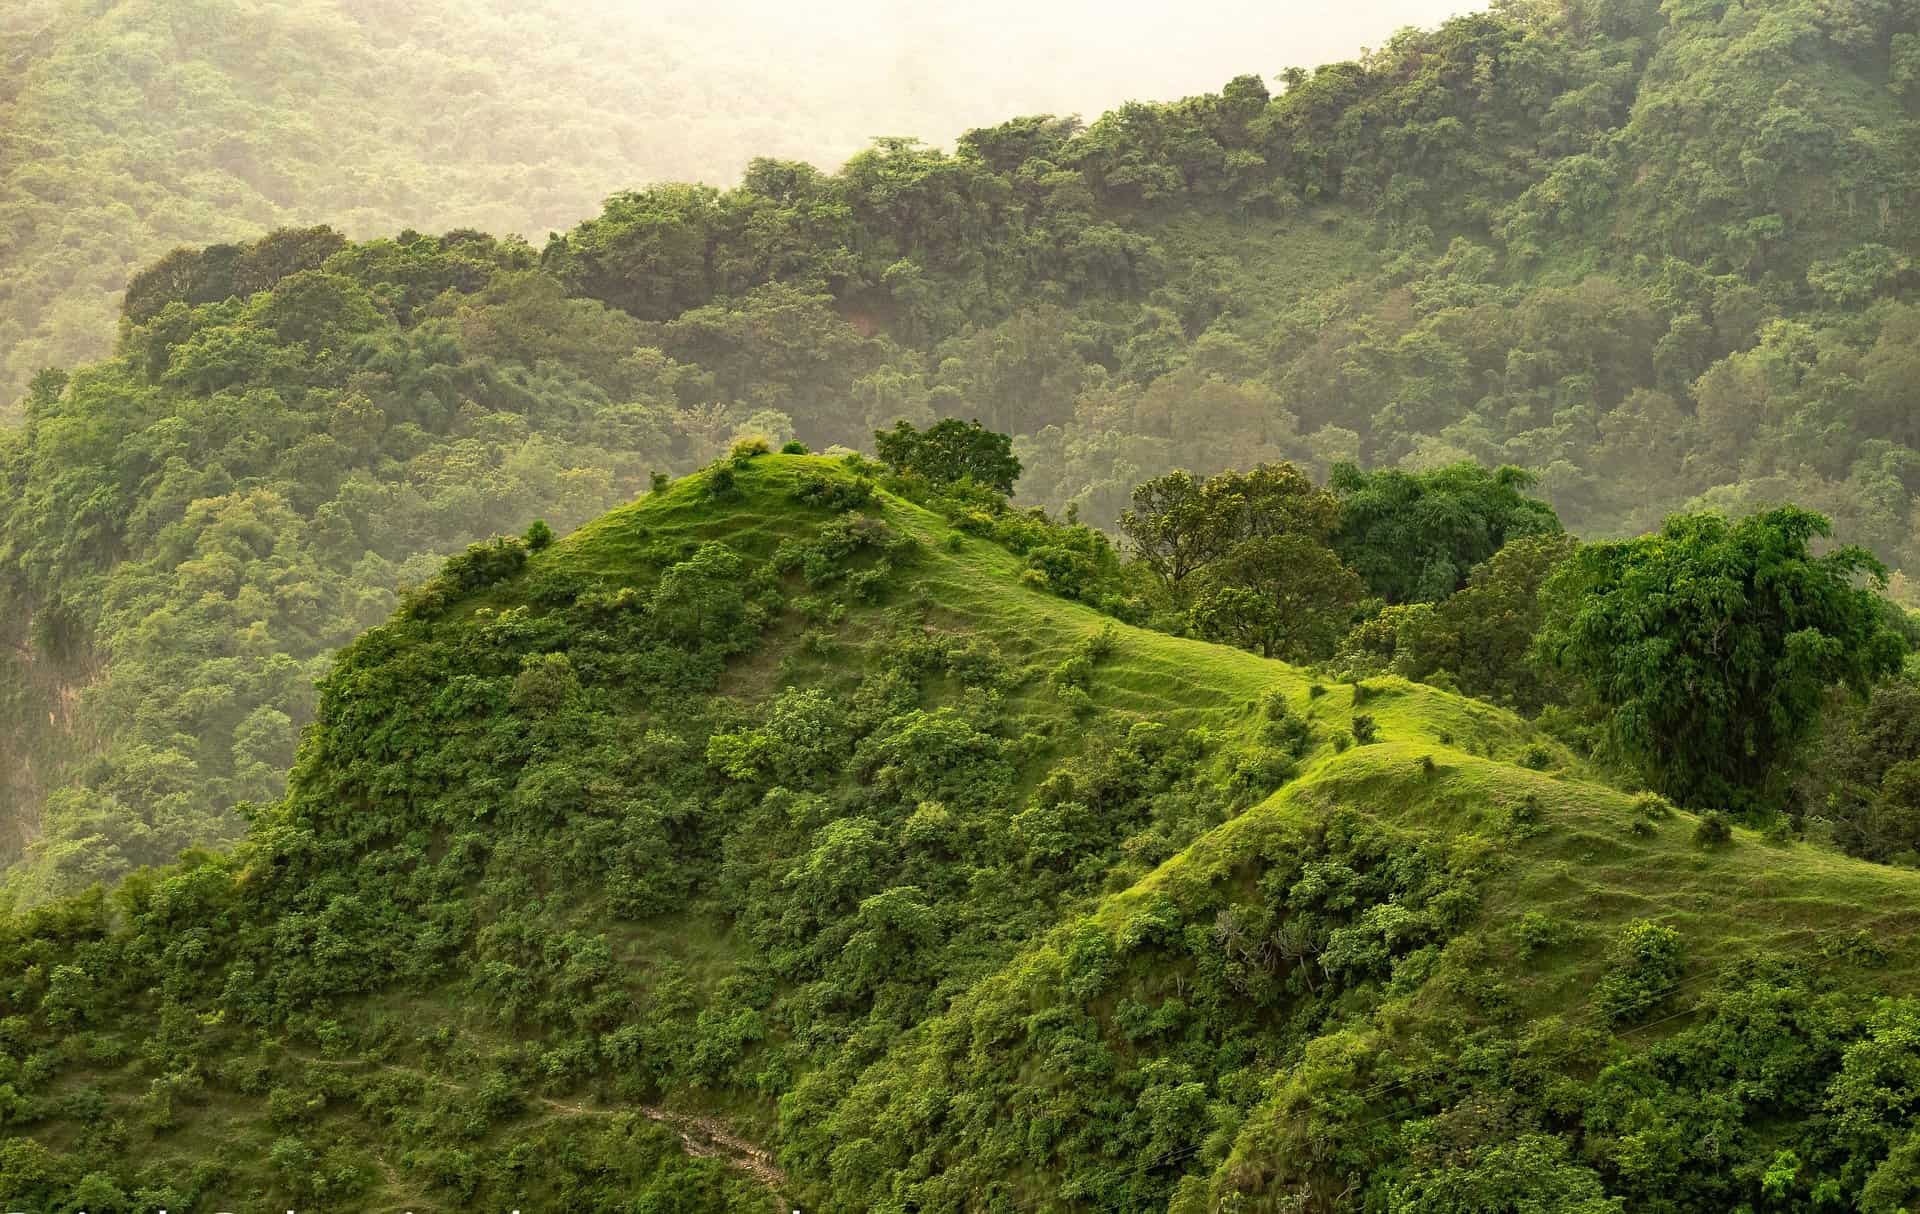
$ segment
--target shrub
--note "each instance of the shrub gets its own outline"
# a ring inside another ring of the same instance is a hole
[[[1351,723],[1351,730],[1354,741],[1361,745],[1371,744],[1377,740],[1377,728],[1374,718],[1369,714],[1360,713],[1353,716]]]
[[[729,459],[735,468],[743,468],[755,458],[769,453],[771,449],[768,439],[762,436],[750,436],[742,438],[734,443],[729,454]]]
[[[1297,774],[1298,766],[1293,757],[1284,751],[1263,747],[1256,747],[1244,752],[1236,761],[1227,782],[1235,797],[1235,804],[1242,807],[1255,803],[1281,787]]]
[[[1326,695],[1328,690],[1326,686],[1317,682],[1310,685],[1308,692],[1309,699],[1317,699]]]
[[[540,552],[551,546],[555,537],[551,527],[543,520],[536,519],[529,527],[523,539],[529,552]]]
[[[1718,847],[1730,843],[1732,839],[1731,826],[1726,816],[1719,811],[1711,811],[1701,817],[1695,829],[1693,838],[1696,845],[1704,847]]]
[[[650,476],[650,491],[654,493],[664,492],[671,486],[671,477],[667,472],[655,470]]]
[[[1567,924],[1553,916],[1537,910],[1527,911],[1517,928],[1517,935],[1522,946],[1529,954],[1557,946],[1565,941],[1571,933]]]
[[[1650,821],[1659,821],[1671,817],[1675,811],[1670,801],[1658,794],[1649,792],[1638,796],[1632,806],[1634,813]]]
[[[1090,659],[1083,654],[1075,654],[1061,662],[1050,674],[1050,681],[1056,689],[1075,688],[1085,691],[1090,688],[1093,665]]]
[[[874,487],[872,481],[864,477],[840,477],[818,472],[811,472],[800,477],[790,495],[792,499],[802,503],[838,511],[853,510],[871,503]]]
[[[781,445],[780,453],[788,455],[806,455],[810,453],[806,445],[796,440],[790,440]]]
[[[1595,989],[1594,1011],[1605,1024],[1616,1026],[1644,1015],[1671,992],[1682,971],[1682,940],[1677,930],[1643,919],[1624,925],[1609,951],[1606,972]]]
[[[1267,744],[1281,749],[1296,759],[1303,757],[1311,748],[1316,738],[1310,722],[1292,712],[1283,692],[1275,691],[1267,697],[1264,707],[1266,720],[1261,729],[1261,738]]]
[[[1111,622],[1103,624],[1098,631],[1082,639],[1079,643],[1081,651],[1091,660],[1095,662],[1103,661],[1114,652],[1118,644],[1118,631]]]
[[[710,500],[717,501],[730,500],[738,495],[733,469],[726,466],[714,467],[709,473],[705,485],[705,494]]]

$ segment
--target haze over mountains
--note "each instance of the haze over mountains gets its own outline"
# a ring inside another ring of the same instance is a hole
[[[538,239],[588,217],[610,193],[666,180],[734,184],[753,156],[797,157],[831,168],[879,135],[906,135],[946,145],[961,131],[1017,113],[1098,113],[1128,99],[1163,100],[1210,88],[1238,72],[1268,73],[1353,54],[1407,24],[1429,23],[1466,6],[1465,0],[1386,0],[1307,11],[1231,0],[1195,7],[991,3],[963,7],[846,1],[801,6],[746,0],[701,5],[673,0],[11,0],[0,17],[0,419],[10,414],[33,371],[93,359],[110,347],[117,296],[137,267],[176,246],[258,236],[277,226],[326,222],[353,236],[468,227]]]
[[[714,10],[685,10],[667,43],[541,20],[562,8],[142,0],[11,11],[4,134],[17,317],[64,317],[105,352],[48,366],[22,342],[22,418],[0,431],[0,1193],[6,1209],[566,1209],[1103,1214],[1695,1214],[1920,1209],[1920,632],[1906,570],[1920,567],[1920,10],[1889,0],[1521,0],[1398,34],[1362,59],[1216,80],[1205,92],[1072,118],[999,111],[930,142],[884,138],[833,167],[790,157],[864,121],[863,82],[807,67],[839,45],[947,89],[911,105],[969,108],[1078,37],[1182,91],[1195,15],[1001,11],[925,17],[947,46],[925,73],[870,27],[757,9],[773,69],[733,81],[696,66]],[[533,239],[467,225],[565,207],[665,129],[693,162],[740,136],[743,111],[768,124],[735,184],[637,186]],[[237,215],[271,232],[144,255],[115,308],[103,283],[141,241]],[[644,45],[666,109],[635,112],[619,86]],[[790,126],[784,95],[828,104],[817,127]]]

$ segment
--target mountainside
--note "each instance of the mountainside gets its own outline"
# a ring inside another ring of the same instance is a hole
[[[564,529],[634,496],[652,471],[685,472],[720,455],[738,432],[860,447],[896,421],[969,416],[1015,436],[1022,498],[1109,528],[1136,484],[1160,472],[1288,460],[1319,475],[1339,461],[1425,469],[1465,458],[1532,469],[1568,527],[1587,536],[1645,531],[1681,505],[1741,511],[1791,500],[1821,511],[1896,567],[1915,564],[1914,306],[1917,27],[1908,8],[1865,0],[1751,4],[1516,3],[1399,37],[1361,62],[1285,74],[1277,96],[1254,76],[1174,104],[1125,106],[1091,123],[1027,117],[964,135],[953,154],[886,140],[830,175],[790,161],[758,160],[735,190],[673,185],[613,197],[604,213],[540,247],[463,232],[350,242],[322,228],[171,254],[133,277],[114,358],[34,380],[19,431],[0,431],[0,771],[0,844],[15,895],[29,901],[237,836],[236,804],[277,798],[324,659],[460,546],[543,515]],[[130,29],[175,10],[155,3],[109,10]],[[68,61],[26,58],[37,80]]]
[[[259,809],[235,848],[0,922],[1,1191],[33,1208],[625,1206],[650,1211],[766,1208],[770,1188],[799,1208],[846,1210],[1726,1210],[1835,1206],[1893,1212],[1920,1198],[1911,1041],[1920,1021],[1920,875],[1736,831],[1722,842],[1657,799],[1614,793],[1511,713],[1400,679],[1329,685],[1245,652],[1127,627],[1036,585],[976,514],[931,511],[875,487],[863,461],[746,452],[548,544],[545,536],[476,546],[340,655],[283,802]]]
[[[1379,33],[1450,11],[1440,0],[1382,0],[1340,22],[1300,21],[1239,0],[1215,5],[1208,22],[1178,21],[1179,35],[1148,40],[1152,16],[1116,23],[1086,0],[1046,8],[986,0],[963,15],[855,0],[801,9],[762,0],[648,0],[9,0],[0,13],[0,422],[10,419],[32,373],[106,355],[120,293],[135,270],[176,246],[255,238],[276,227],[327,222],[354,236],[467,228],[539,238],[592,214],[612,191],[656,181],[736,182],[753,156],[803,157],[835,164],[881,134],[941,139],[1020,107],[1094,110],[1127,96],[1177,91],[1176,45],[1189,62],[1209,62],[1249,41],[1273,44],[1282,60],[1345,51],[1369,25]],[[1353,42],[1330,38],[1321,24],[1344,25]]]

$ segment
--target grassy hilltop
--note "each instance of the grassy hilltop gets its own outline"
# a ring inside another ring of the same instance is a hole
[[[1605,786],[1511,713],[1397,678],[1335,685],[1241,651],[1123,626],[1027,576],[1017,520],[887,493],[858,460],[762,454],[716,464],[559,539],[477,545],[341,654],[283,802],[256,808],[238,846],[0,922],[0,1193],[19,1208],[613,1208],[652,1211],[765,1210],[773,1198],[818,1210],[1418,1210],[1903,1208],[1915,1199],[1920,876],[1746,833],[1704,840],[1699,819]]]

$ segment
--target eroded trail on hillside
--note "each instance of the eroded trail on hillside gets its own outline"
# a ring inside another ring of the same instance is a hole
[[[686,1153],[696,1158],[714,1158],[749,1175],[774,1192],[776,1208],[784,1212],[788,1207],[783,1196],[788,1187],[787,1179],[766,1149],[736,1134],[722,1121],[713,1117],[677,1112],[653,1105],[637,1105],[627,1109],[597,1108],[542,1097],[541,1103],[558,1113],[570,1116],[610,1116],[634,1110],[653,1121],[667,1126],[676,1132]]]
[[[537,1102],[548,1110],[547,1118],[612,1117],[635,1112],[674,1131],[687,1155],[698,1158],[713,1158],[750,1177],[771,1191],[774,1209],[782,1214],[792,1209],[785,1195],[790,1191],[788,1179],[767,1149],[737,1134],[723,1120],[711,1116],[681,1112],[650,1104],[608,1107],[569,1102],[549,1097],[539,1097]],[[402,1074],[444,1088],[470,1094],[472,1086],[416,1068],[384,1062],[377,1069]],[[360,1060],[304,1059],[307,1063],[346,1067],[363,1065]],[[380,1161],[390,1183],[398,1188],[402,1181],[384,1159]]]

